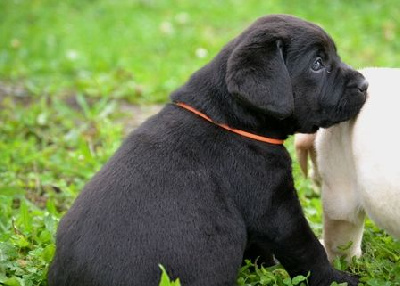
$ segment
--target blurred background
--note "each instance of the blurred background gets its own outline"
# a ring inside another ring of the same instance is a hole
[[[216,55],[222,47],[260,16],[276,13],[291,14],[319,24],[334,38],[343,61],[357,68],[369,66],[400,67],[400,5],[398,0],[321,0],[289,1],[223,0],[208,1],[170,0],[0,0],[0,285],[46,285],[45,274],[54,252],[54,236],[58,222],[88,180],[114,152],[128,132],[169,100],[169,93],[180,85],[194,72]],[[363,249],[366,254],[361,259],[351,264],[339,260],[334,263],[336,268],[349,270],[367,277],[362,281],[369,285],[400,285],[400,244],[368,221]],[[295,160],[293,168],[301,203],[313,229],[320,236],[322,227],[321,208],[318,191],[301,175]],[[242,269],[238,285],[282,285],[285,274],[279,269],[256,271],[249,265]],[[288,140],[287,146],[293,155],[292,141]]]
[[[81,92],[92,97],[103,96],[126,99],[135,103],[165,102],[171,90],[179,86],[191,73],[210,60],[226,42],[234,37],[259,16],[275,13],[293,14],[320,25],[330,33],[336,42],[340,53],[344,61],[356,67],[373,66],[400,66],[400,8],[397,0],[373,0],[369,1],[347,0],[271,1],[241,0],[195,1],[185,0],[88,0],[84,1],[72,0],[57,1],[51,0],[1,0],[0,5],[0,79],[8,84],[15,85],[25,84],[27,89],[33,93],[64,91],[68,89]]]

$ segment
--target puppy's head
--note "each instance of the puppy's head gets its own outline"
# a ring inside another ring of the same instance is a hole
[[[336,51],[335,44],[328,34],[318,26],[292,16],[282,15],[273,15],[259,19],[231,43],[232,51],[227,60],[225,81],[229,92],[242,103],[260,112],[281,120],[289,118],[294,122],[296,131],[306,133],[313,132],[320,127],[328,127],[336,123],[348,120],[357,114],[365,102],[366,96],[367,82],[361,74],[342,62]]]

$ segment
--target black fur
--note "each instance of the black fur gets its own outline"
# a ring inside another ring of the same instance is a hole
[[[303,214],[293,184],[290,155],[283,146],[267,144],[229,132],[174,104],[168,104],[160,113],[152,117],[128,137],[116,153],[87,185],[60,223],[57,236],[57,250],[49,272],[49,286],[89,286],[158,285],[161,272],[157,264],[163,264],[173,278],[180,277],[183,285],[234,285],[244,254],[254,258],[258,256],[271,264],[273,253],[291,275],[306,275],[311,270],[310,285],[328,285],[335,280],[357,286],[357,279],[330,267],[323,248],[311,230]],[[341,62],[332,39],[319,27],[294,17],[282,15],[274,15],[259,19],[238,37],[232,41],[207,65],[192,75],[189,81],[172,94],[172,101],[188,103],[218,122],[264,136],[284,139],[295,132],[311,132],[348,119],[357,114],[365,100],[365,80],[363,76]]]

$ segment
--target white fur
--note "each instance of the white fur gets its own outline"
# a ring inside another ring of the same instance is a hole
[[[400,237],[400,87],[400,69],[382,68],[369,68],[359,71],[365,75],[369,83],[367,102],[356,119],[336,125],[328,129],[322,129],[317,132],[316,141],[317,164],[322,183],[322,198],[324,209],[324,240],[327,253],[331,261],[335,256],[344,254],[349,257],[361,255],[361,242],[364,224],[365,213],[379,226],[395,237]],[[340,245],[347,245],[352,242],[351,247],[345,250],[341,249]]]

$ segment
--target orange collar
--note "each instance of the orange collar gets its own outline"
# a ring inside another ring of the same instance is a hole
[[[260,141],[271,144],[278,145],[282,145],[285,141],[281,139],[270,138],[261,136],[245,131],[231,128],[225,124],[217,123],[211,120],[208,116],[204,114],[192,107],[180,102],[178,102],[174,104],[178,106],[179,106],[197,115],[210,122],[215,124],[224,129],[235,133],[245,137]]]

